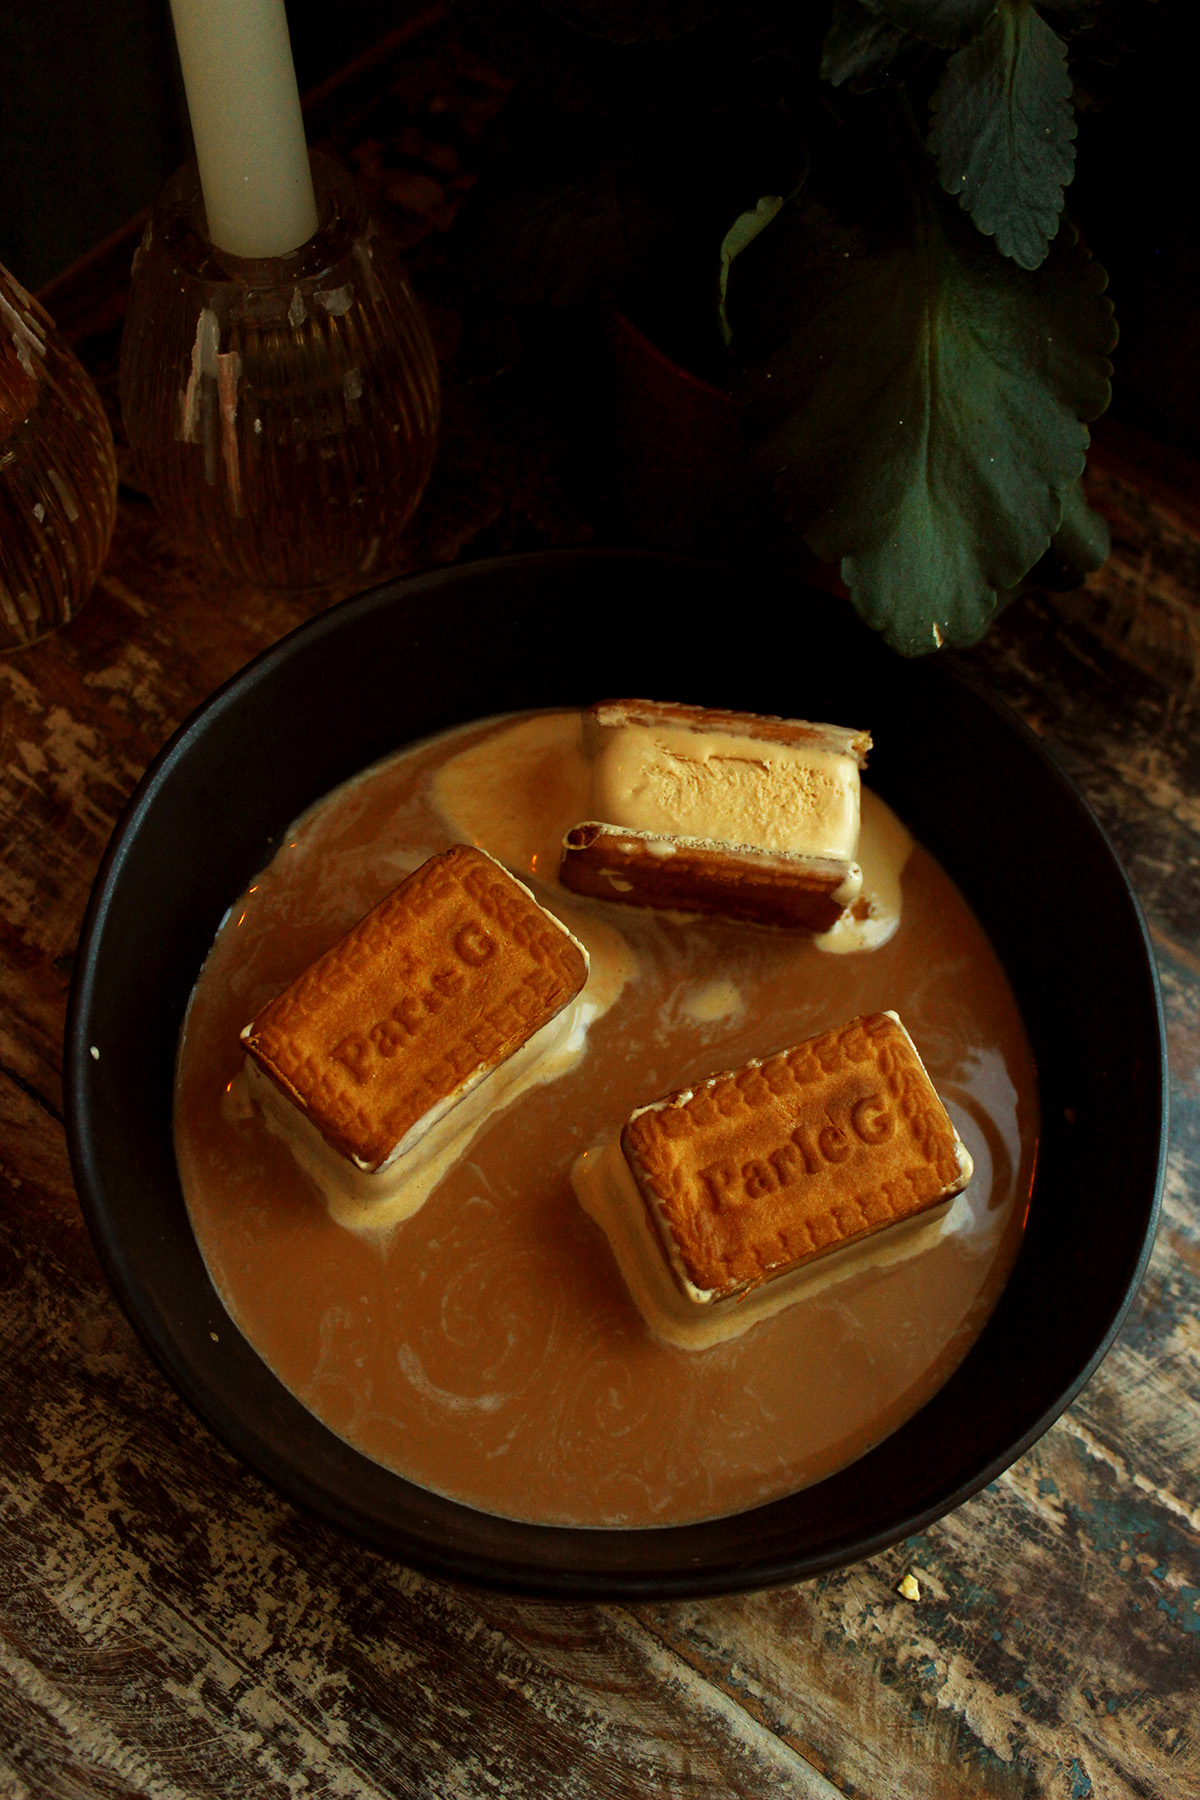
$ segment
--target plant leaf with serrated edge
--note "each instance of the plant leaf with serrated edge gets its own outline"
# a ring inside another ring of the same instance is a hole
[[[898,57],[912,42],[910,34],[902,28],[870,11],[860,0],[836,0],[833,17],[823,42],[820,75],[835,87],[850,81],[860,90],[885,81]]]
[[[772,476],[784,515],[823,560],[839,560],[856,608],[905,655],[978,640],[996,607],[997,589],[1014,586],[1038,560],[1061,522],[1061,491],[1081,474],[1088,437],[1084,423],[1107,406],[1115,332],[1104,273],[1066,229],[1041,269],[1029,275],[1001,257],[906,159],[878,143],[861,173],[823,179],[823,197],[839,186],[836,213],[807,189],[738,260],[731,283],[736,383],[755,460]],[[763,347],[752,363],[736,352],[749,343]]]
[[[981,30],[995,9],[997,0],[865,0],[871,10],[892,23],[942,48],[953,48],[967,42]]]
[[[1082,586],[1088,574],[1100,568],[1111,551],[1111,534],[1106,520],[1088,505],[1081,479],[1063,489],[1061,522],[1046,552],[1030,573],[1035,584],[1056,591],[1068,591]]]
[[[995,16],[974,42],[950,58],[932,102],[929,148],[936,161],[943,188],[958,199],[982,232],[995,238],[999,250],[1030,271],[1040,265],[1059,226],[1064,189],[1073,176],[1075,127],[1065,45],[1027,0],[1001,0]]]

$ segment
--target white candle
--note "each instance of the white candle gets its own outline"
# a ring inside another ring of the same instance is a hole
[[[211,240],[217,247],[244,257],[280,256],[297,248],[315,233],[318,222],[283,0],[170,0]]]

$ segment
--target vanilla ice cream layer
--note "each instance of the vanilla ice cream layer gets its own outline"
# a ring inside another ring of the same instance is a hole
[[[584,1152],[574,1163],[570,1178],[580,1205],[603,1229],[627,1288],[650,1330],[664,1341],[684,1350],[699,1351],[739,1336],[793,1304],[859,1272],[905,1261],[935,1244],[952,1225],[953,1197],[916,1217],[838,1249],[738,1295],[718,1301],[694,1288],[690,1299],[679,1288],[656,1240],[639,1190],[616,1138],[602,1147]]]
[[[854,755],[723,732],[709,733],[676,726],[630,724],[605,730],[593,765],[591,817],[636,831],[674,835],[753,847],[775,852],[854,859],[859,829],[859,767]]]
[[[296,1162],[323,1195],[334,1222],[352,1231],[372,1234],[387,1231],[416,1212],[447,1173],[467,1151],[477,1132],[529,1089],[567,1074],[583,1056],[588,1028],[603,1007],[588,999],[587,989],[505,1061],[450,1106],[434,1110],[411,1129],[388,1162],[372,1173],[334,1150],[305,1115],[288,1100],[249,1056],[228,1105],[237,1113],[252,1105],[259,1111],[268,1129],[286,1144]]]

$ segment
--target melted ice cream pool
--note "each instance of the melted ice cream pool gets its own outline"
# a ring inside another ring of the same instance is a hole
[[[677,1523],[742,1510],[823,1478],[896,1428],[952,1374],[991,1312],[1019,1245],[1037,1141],[1036,1077],[1014,1000],[984,935],[946,875],[864,789],[862,848],[871,913],[856,923],[881,940],[868,955],[827,954],[806,934],[650,912],[570,896],[554,882],[562,833],[586,813],[591,774],[579,750],[577,714],[478,723],[406,751],[358,777],[306,814],[223,924],[192,997],[177,1069],[175,1145],[195,1234],[219,1294],[240,1330],[298,1399],[361,1452],[432,1490],[508,1517],[603,1527]],[[857,1272],[701,1355],[671,1348],[648,1333],[599,1228],[576,1204],[568,1174],[577,1155],[610,1139],[636,1104],[802,1039],[858,1013],[889,1007],[901,1013],[975,1162],[976,1177],[950,1210],[928,1252]],[[597,1011],[571,1068],[525,1092],[447,1158],[419,1211],[394,1224],[332,1213],[290,1152],[253,1109],[235,1107],[226,1092],[242,1067],[239,1028],[428,855],[466,838],[509,865],[589,948]],[[872,819],[881,824],[883,860],[870,872]]]

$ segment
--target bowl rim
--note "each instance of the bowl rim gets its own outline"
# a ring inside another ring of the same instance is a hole
[[[231,1452],[287,1500],[394,1559],[441,1579],[565,1603],[688,1598],[749,1591],[816,1577],[866,1558],[922,1530],[978,1493],[1024,1454],[1070,1406],[1111,1349],[1146,1272],[1161,1210],[1168,1142],[1168,1076],[1162,994],[1151,939],[1136,894],[1107,834],[1084,797],[1037,735],[971,671],[946,661],[939,671],[965,688],[1032,752],[1051,783],[1092,835],[1128,902],[1157,1029],[1159,1114],[1153,1194],[1138,1255],[1129,1270],[1107,1328],[1073,1378],[1018,1436],[966,1478],[937,1487],[927,1501],[846,1544],[833,1541],[825,1551],[743,1555],[717,1567],[691,1568],[684,1553],[658,1568],[532,1567],[519,1557],[473,1555],[444,1542],[444,1533],[423,1537],[380,1522],[279,1454],[254,1428],[213,1400],[164,1319],[147,1304],[121,1239],[94,1153],[88,1097],[92,1064],[88,1023],[94,997],[97,954],[131,846],[176,766],[189,756],[217,715],[236,705],[296,654],[380,608],[398,607],[439,588],[516,571],[636,563],[681,573],[716,570],[710,562],[658,552],[587,547],[497,556],[394,579],[336,604],[295,627],[224,681],[183,720],[147,766],[118,820],[95,875],[78,941],[66,1019],[63,1074],[64,1116],[72,1172],[83,1216],[106,1276],[140,1340],[191,1410]],[[614,1539],[622,1528],[573,1527],[499,1520],[537,1538]],[[684,1540],[707,1523],[638,1527],[623,1534],[643,1540]],[[492,1518],[428,1492],[389,1471],[392,1481],[430,1501],[432,1509]],[[749,1520],[787,1502],[776,1501],[728,1517]],[[212,1290],[227,1330],[238,1330]],[[271,1372],[271,1378],[293,1405],[298,1402]]]

